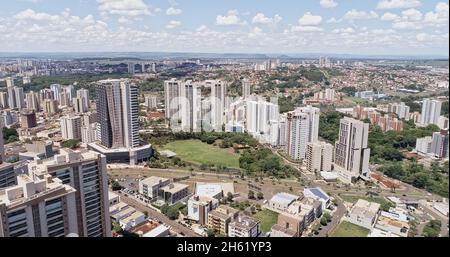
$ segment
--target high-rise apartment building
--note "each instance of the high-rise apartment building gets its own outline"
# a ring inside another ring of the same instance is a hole
[[[63,139],[68,140],[81,140],[82,136],[81,135],[81,128],[82,126],[81,121],[81,117],[79,116],[66,116],[61,118],[60,122],[61,128],[61,135]]]
[[[166,119],[169,119],[172,125],[173,124],[179,122],[180,118],[180,112],[179,114],[180,106],[181,86],[181,82],[176,79],[172,79],[164,82],[165,105],[165,115]]]
[[[250,96],[251,94],[251,81],[245,78],[245,79],[242,80],[242,96],[244,99]]]
[[[0,194],[0,237],[62,237],[72,233],[78,233],[77,223],[76,200],[76,190],[69,185],[64,185],[59,179],[46,175],[41,179],[26,175],[20,175],[17,177],[18,185],[5,188]]]
[[[58,106],[57,100],[47,99],[46,98],[43,102],[43,107],[44,113],[46,113],[48,115],[52,115],[58,112],[59,111]]]
[[[201,97],[200,84],[187,80],[189,81],[182,83],[181,90],[181,111],[180,109],[181,115],[181,119],[182,123],[181,129],[184,131],[201,131]]]
[[[41,109],[40,106],[39,94],[33,91],[29,92],[25,95],[26,101],[26,103],[27,109],[31,110],[38,111]]]
[[[369,124],[349,117],[341,119],[340,124],[339,137],[335,144],[335,154],[334,156],[335,170],[337,170],[340,177],[344,182],[353,182],[360,176],[365,177],[369,177],[369,168],[370,148],[368,148],[368,144]]]
[[[226,121],[224,120],[227,92],[227,84],[225,81],[217,80],[205,80],[205,87],[211,87],[211,118],[212,126],[215,131],[223,131],[223,125]]]
[[[438,125],[439,118],[440,116],[442,103],[440,101],[436,100],[424,99],[423,102],[421,115],[420,124],[422,125],[426,125],[433,124]]]
[[[61,149],[59,154],[50,159],[34,161],[28,164],[28,171],[33,178],[45,179],[45,175],[49,174],[53,177],[60,179],[64,185],[69,185],[76,190],[75,197],[75,209],[71,212],[76,216],[77,224],[77,234],[82,237],[107,237],[111,236],[111,227],[109,213],[108,186],[106,168],[106,156],[92,151],[73,151],[69,149]]]
[[[286,127],[286,141],[285,148],[287,153],[292,159],[297,160],[304,159],[306,152],[306,145],[311,142],[315,142],[318,141],[318,132],[319,128],[320,110],[317,108],[309,106],[305,107],[299,108],[287,114]]]
[[[85,89],[78,89],[76,93],[76,97],[79,99],[81,99],[83,106],[84,110],[88,111],[90,107],[89,92],[89,90]]]
[[[37,126],[36,114],[34,110],[23,110],[20,115],[20,122],[21,128],[26,129],[33,128]]]
[[[449,131],[448,129],[446,130],[442,130],[438,132],[433,133],[431,145],[431,152],[435,157],[440,158],[448,158],[449,156]]]
[[[139,146],[139,114],[138,91],[138,87],[126,80],[103,80],[105,81],[100,81],[97,87],[97,94],[98,100],[97,105],[98,117],[98,121],[100,125],[101,141],[102,145],[108,148],[115,148],[124,147],[129,148]]]
[[[8,93],[6,92],[0,92],[0,109],[5,109],[9,108],[8,97]]]
[[[308,143],[306,149],[306,167],[309,172],[327,172],[331,171],[332,167],[333,151],[333,145],[323,142],[315,142],[313,143]]]
[[[63,90],[61,85],[59,84],[53,84],[51,85],[50,86],[50,91],[51,91],[53,95],[53,99],[57,100],[59,103],[60,98],[60,94]]]

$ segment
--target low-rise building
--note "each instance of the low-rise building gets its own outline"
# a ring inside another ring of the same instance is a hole
[[[171,183],[159,189],[158,198],[159,200],[163,200],[165,202],[169,204],[174,204],[179,201],[184,199],[189,196],[189,186],[184,184],[176,183]]]
[[[148,178],[144,179],[139,182],[139,188],[138,190],[140,194],[149,199],[153,199],[158,197],[159,189],[170,184],[170,180],[166,178],[164,178],[152,176]]]
[[[316,188],[305,188],[303,192],[304,196],[307,198],[309,198],[317,200],[321,202],[322,204],[322,210],[323,210],[327,209],[330,205],[331,204],[331,200],[330,196],[319,187],[314,187]]]
[[[222,235],[227,235],[228,233],[228,226],[231,221],[235,219],[238,215],[239,211],[235,209],[225,205],[221,205],[216,209],[210,212],[208,216],[208,228],[213,230]]]
[[[204,225],[208,223],[208,216],[209,212],[215,209],[219,206],[219,202],[217,199],[206,196],[193,195],[188,201],[188,219],[193,220],[197,222],[202,225]]]
[[[300,198],[298,196],[286,193],[279,193],[275,195],[269,200],[268,204],[270,208],[280,211],[286,211],[290,205],[294,202]]]
[[[270,233],[270,237],[298,237],[298,232],[289,228],[283,227],[283,226],[279,224],[276,224],[272,226]]]
[[[285,212],[283,212],[279,214],[277,224],[282,227],[282,228],[291,230],[296,232],[296,236],[301,236],[304,230],[305,226],[305,216],[302,216],[298,214],[293,214]]]
[[[361,199],[359,199],[354,205],[351,210],[346,219],[350,222],[356,225],[370,229],[372,228],[376,220],[380,208],[380,204],[372,202],[369,202],[365,200]]]
[[[231,237],[257,237],[261,234],[261,229],[260,222],[248,216],[244,215],[238,215],[238,217],[228,225],[228,236]]]

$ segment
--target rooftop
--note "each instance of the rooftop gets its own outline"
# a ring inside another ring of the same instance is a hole
[[[304,190],[307,191],[308,191],[317,197],[326,201],[328,201],[330,198],[327,193],[323,191],[320,187],[317,187],[313,188],[308,188]]]
[[[284,204],[291,204],[291,203],[299,198],[299,196],[294,195],[286,193],[278,193],[272,197],[270,201],[272,202],[276,202]]]
[[[149,177],[140,181],[140,183],[141,183],[153,186],[162,183],[169,181],[169,179],[160,177],[152,176],[150,177]]]
[[[188,185],[177,183],[172,183],[168,185],[161,188],[161,190],[166,191],[164,192],[169,192],[173,194],[185,189],[189,187]]]

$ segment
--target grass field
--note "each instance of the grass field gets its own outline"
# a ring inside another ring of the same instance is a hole
[[[364,227],[358,226],[346,221],[343,221],[336,229],[331,236],[332,237],[367,237],[370,231]]]
[[[222,149],[218,147],[204,143],[199,140],[181,140],[172,142],[164,146],[164,149],[172,151],[176,153],[178,157],[184,161],[199,165],[203,164],[210,165],[217,165],[224,166],[230,168],[239,168],[239,155],[234,153],[228,149]]]
[[[261,230],[264,232],[268,232],[270,231],[272,226],[277,223],[279,214],[273,211],[266,209],[255,214],[254,217],[261,222]]]
[[[389,202],[389,201],[381,197],[368,197],[370,196],[365,197],[349,195],[340,195],[341,198],[345,201],[351,203],[356,203],[358,199],[362,199],[371,202],[379,203],[381,205],[388,204]]]

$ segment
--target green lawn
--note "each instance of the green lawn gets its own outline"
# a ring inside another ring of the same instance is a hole
[[[211,145],[204,143],[199,140],[181,140],[172,142],[164,146],[164,149],[172,151],[176,153],[178,157],[184,161],[199,165],[203,164],[210,165],[217,165],[224,166],[228,168],[239,168],[239,155],[234,153],[228,149],[224,149]]]
[[[332,237],[367,237],[370,231],[368,231],[370,230],[365,228],[351,223],[346,221],[342,221],[336,229],[331,236]]]
[[[381,205],[390,203],[389,202],[389,201],[381,197],[374,197],[366,196],[366,197],[350,195],[340,195],[341,198],[345,201],[351,203],[355,203],[359,200],[357,199],[362,199],[371,202],[379,203]]]
[[[266,209],[255,214],[254,217],[255,218],[261,222],[261,230],[264,232],[268,232],[270,231],[272,226],[277,223],[279,214],[273,211]]]

